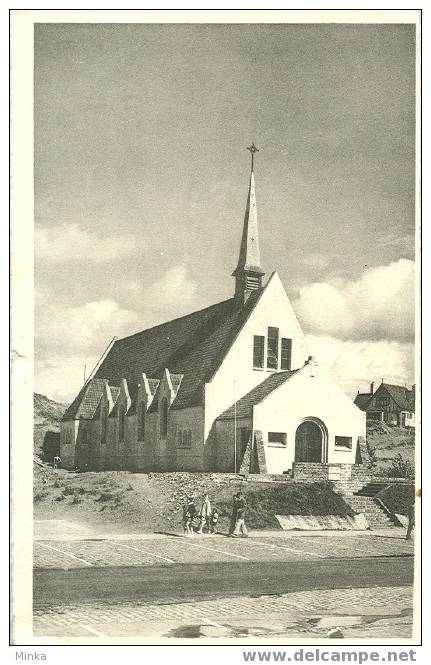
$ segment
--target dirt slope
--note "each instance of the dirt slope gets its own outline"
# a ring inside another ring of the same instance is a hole
[[[274,514],[322,515],[327,514],[347,515],[352,513],[350,507],[324,483],[299,484],[293,483],[274,484],[243,482],[233,475],[202,473],[134,473],[118,471],[75,473],[49,468],[36,467],[34,487],[34,519],[59,519],[91,525],[110,531],[176,531],[181,528],[182,510],[187,495],[194,496],[198,508],[203,493],[208,492],[213,505],[219,509],[221,530],[227,529],[231,512],[232,497],[240,488],[247,497],[248,507],[247,522],[251,528],[280,529]]]
[[[403,459],[414,465],[415,445],[415,436],[414,431],[410,431],[405,429],[393,426],[389,426],[384,423],[377,422],[367,425],[367,441],[369,446],[376,451],[377,465],[377,469],[383,473],[389,470],[394,459],[400,454]]]
[[[43,459],[45,457],[51,461],[59,448],[59,426],[61,418],[67,406],[54,401],[41,394],[34,393],[34,453],[39,457]]]

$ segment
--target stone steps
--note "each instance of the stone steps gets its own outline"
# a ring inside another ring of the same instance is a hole
[[[385,527],[390,526],[394,526],[394,521],[386,512],[380,504],[371,496],[355,494],[346,498],[346,500],[356,513],[363,513],[368,523],[371,528],[383,526]]]

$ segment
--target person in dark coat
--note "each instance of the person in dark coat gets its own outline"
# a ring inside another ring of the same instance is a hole
[[[235,528],[232,535],[234,537],[248,537],[247,529],[245,524],[245,520],[247,508],[247,503],[245,498],[240,491],[237,496],[236,511],[236,519]]]
[[[415,527],[415,503],[413,502],[410,506],[408,516],[408,525],[405,539],[407,540],[411,540],[411,535],[412,531]]]
[[[233,533],[235,528],[237,515],[237,503],[239,495],[239,493],[236,493],[233,497],[232,513],[229,528],[229,535],[230,537]]]

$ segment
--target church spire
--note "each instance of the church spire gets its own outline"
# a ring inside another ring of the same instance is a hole
[[[258,231],[256,197],[255,191],[254,170],[254,156],[258,149],[253,144],[247,148],[251,154],[251,171],[241,244],[238,264],[233,273],[236,280],[235,297],[239,303],[244,304],[252,291],[261,288],[263,275],[265,274],[261,266],[260,257]]]

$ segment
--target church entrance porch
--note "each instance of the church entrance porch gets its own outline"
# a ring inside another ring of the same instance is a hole
[[[326,461],[327,439],[327,431],[323,422],[316,418],[307,418],[297,427],[295,438],[295,462],[321,463]]]

